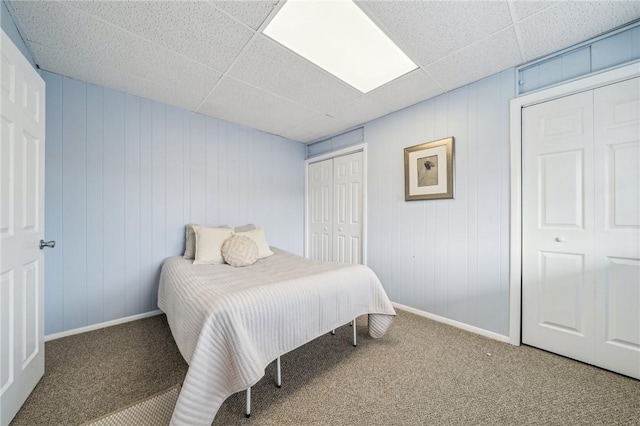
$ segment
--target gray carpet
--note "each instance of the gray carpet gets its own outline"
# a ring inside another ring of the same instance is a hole
[[[252,418],[243,418],[245,393],[233,395],[222,405],[213,425],[245,424],[274,425],[313,425],[496,424],[617,424],[640,425],[640,381],[625,377],[526,346],[514,347],[401,311],[388,334],[383,339],[373,340],[366,335],[366,317],[358,319],[358,348],[350,346],[351,327],[338,328],[336,336],[326,335],[282,357],[283,387],[279,389],[274,386],[275,365],[268,367],[264,378],[252,390]],[[14,425],[59,424],[79,424],[99,417],[180,383],[187,367],[176,348],[163,315],[46,343],[46,374],[14,421]]]

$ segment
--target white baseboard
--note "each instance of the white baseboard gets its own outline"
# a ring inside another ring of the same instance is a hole
[[[137,320],[162,314],[161,309],[152,311],[127,317],[117,319],[100,323],[65,331],[51,334],[45,336],[44,340],[47,341],[91,331],[116,325]]]
[[[432,320],[456,327],[457,328],[477,334],[506,343],[509,343],[509,337],[464,323],[440,316],[417,309],[404,305],[398,303],[392,302],[392,304],[395,308],[409,312]]]

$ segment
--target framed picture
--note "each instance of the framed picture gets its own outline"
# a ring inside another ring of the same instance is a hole
[[[439,199],[454,198],[453,178],[454,174],[453,165],[454,137],[446,138],[410,147],[404,149],[405,173],[405,201]]]

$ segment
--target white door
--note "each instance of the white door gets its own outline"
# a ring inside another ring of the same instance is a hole
[[[308,169],[308,230],[309,258],[316,260],[329,261],[333,260],[332,246],[333,224],[332,198],[333,172],[333,158],[320,162],[309,164]]]
[[[638,170],[638,97],[637,78],[634,83],[626,82],[569,96],[523,109],[523,271],[522,342],[635,377],[640,377],[640,276],[638,272],[639,217],[638,200],[640,189]],[[616,213],[621,218],[614,223]]]
[[[0,425],[8,425],[44,373],[44,325],[43,306],[44,282],[43,256],[39,246],[44,230],[44,186],[45,86],[44,82],[19,51],[6,34],[2,30],[1,47],[1,138],[0,161],[1,196],[0,207]]]
[[[311,259],[355,264],[363,262],[364,202],[363,192],[365,183],[364,152],[360,151],[320,161],[308,165],[307,194],[307,244],[308,248],[307,255]]]
[[[596,304],[595,319],[596,361],[597,365],[640,379],[640,77],[594,90],[595,148],[596,168],[595,207],[595,254]]]
[[[333,163],[333,245],[334,261],[345,263],[357,264],[362,262],[362,214],[363,164],[363,152],[357,152],[349,155],[334,158]]]

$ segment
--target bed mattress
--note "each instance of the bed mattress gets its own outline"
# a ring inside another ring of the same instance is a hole
[[[218,409],[227,397],[254,385],[264,376],[265,367],[276,358],[364,314],[369,314],[369,334],[375,338],[383,336],[395,316],[395,312],[380,282],[374,272],[366,266],[313,261],[273,248],[275,254],[248,267],[237,268],[227,265],[193,265],[191,261],[176,257],[166,259],[161,270],[158,299],[159,308],[166,313],[168,322],[177,345],[189,368],[172,417],[172,425],[210,425]]]

